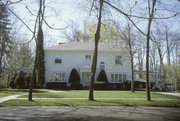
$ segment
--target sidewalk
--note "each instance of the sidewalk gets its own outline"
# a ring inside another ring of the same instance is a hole
[[[180,97],[180,93],[176,93],[166,92],[157,92],[157,93],[169,95]]]
[[[8,96],[0,98],[0,103],[4,102],[8,100],[14,99],[20,96],[27,95],[27,93],[25,94],[21,94]]]

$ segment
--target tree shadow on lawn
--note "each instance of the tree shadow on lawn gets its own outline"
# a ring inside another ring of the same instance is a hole
[[[130,105],[126,103],[118,101],[119,100],[114,101],[113,99],[113,101],[103,100],[94,100],[95,102],[102,103],[108,103],[113,105],[111,106],[132,106],[134,105]]]
[[[159,104],[156,100],[146,101],[148,100],[139,100],[139,102],[135,103],[137,102],[133,102],[133,99],[131,104],[131,102],[127,102],[124,100],[111,100],[113,101],[105,100],[93,100],[100,103],[108,103],[113,105],[111,106],[152,106],[159,107],[168,106],[164,104],[164,105],[160,103]],[[142,101],[142,104],[141,102],[140,104],[141,101]],[[172,105],[171,107],[173,107]]]

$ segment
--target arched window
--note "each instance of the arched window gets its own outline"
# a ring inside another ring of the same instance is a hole
[[[105,63],[104,62],[100,62],[100,70],[105,70]]]

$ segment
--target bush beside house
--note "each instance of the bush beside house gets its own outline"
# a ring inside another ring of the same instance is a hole
[[[102,69],[98,76],[97,81],[95,83],[94,88],[97,90],[107,90],[108,88],[108,79],[105,71],[103,70]]]
[[[46,84],[46,88],[51,89],[67,89],[66,82],[60,82],[62,83],[58,82],[47,82]]]
[[[70,74],[69,78],[69,82],[71,85],[71,89],[81,89],[82,87],[82,85],[80,83],[80,77],[76,69],[74,68],[73,68]]]

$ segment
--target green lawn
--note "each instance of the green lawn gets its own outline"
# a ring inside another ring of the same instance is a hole
[[[23,89],[19,90],[18,89],[14,89],[2,88],[4,89],[0,89],[0,98],[3,97],[12,95],[21,94],[27,93],[27,90]]]
[[[14,99],[16,100],[11,100],[1,103],[0,102],[0,106],[163,106],[176,107],[180,107],[180,100],[156,100],[150,101],[134,99],[115,99],[117,100],[109,99],[99,99],[94,101],[90,101],[86,99],[36,99],[31,102],[31,101],[24,100],[20,99]]]
[[[28,89],[13,89],[7,88],[4,88],[0,89],[0,98],[7,96],[13,95],[20,94],[28,93]],[[36,89],[32,91],[40,93],[46,92],[49,92],[49,90],[43,89]]]
[[[33,91],[37,94],[33,94],[33,98],[86,98],[84,99],[35,99],[31,102],[32,101],[27,101],[27,99],[15,99],[0,103],[0,106],[38,106],[45,105],[43,106],[53,105],[51,106],[58,105],[69,105],[76,106],[83,105],[88,106],[86,105],[94,106],[92,105],[99,106],[97,105],[104,106],[102,105],[111,106],[119,106],[123,105],[136,106],[167,106],[180,107],[180,97],[171,96],[167,95],[160,94],[153,92],[151,92],[152,101],[146,101],[146,92],[144,91],[137,91],[134,93],[129,92],[131,91],[94,91],[94,93],[95,101],[91,101],[87,100],[89,91],[88,90],[70,91],[60,91],[56,90],[40,89],[36,89]],[[0,97],[17,94],[27,93],[28,91],[29,90],[24,90],[4,89],[0,89]],[[141,99],[106,99],[108,98],[143,98]],[[23,96],[19,97],[21,98],[27,98],[27,95]],[[97,98],[107,98],[105,99],[96,99]],[[172,100],[167,100],[169,99],[174,99]],[[160,99],[162,100],[157,100]]]
[[[87,98],[88,96],[89,91],[88,90],[72,91],[61,91],[51,90],[47,90],[42,93],[33,94],[33,97],[36,98]],[[146,92],[144,91],[137,91],[134,93],[129,92],[131,91],[94,91],[94,97],[97,98],[146,98]],[[171,96],[160,94],[153,92],[151,92],[152,99],[166,98],[171,99],[180,99],[180,97]],[[27,98],[27,95],[23,96],[19,97],[21,98]]]

